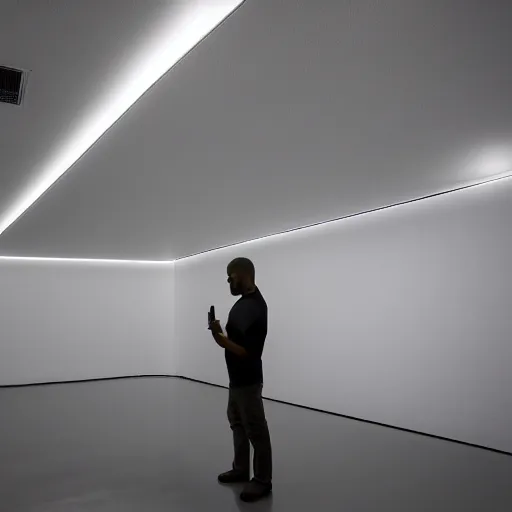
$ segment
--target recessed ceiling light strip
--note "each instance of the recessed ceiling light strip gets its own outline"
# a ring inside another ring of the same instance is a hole
[[[88,259],[72,258],[52,258],[30,257],[0,256],[0,260],[49,261],[61,261],[119,263],[154,264],[172,264],[176,262],[182,261],[209,254],[217,251],[245,245],[260,241],[287,235],[299,231],[315,228],[361,216],[371,214],[398,207],[404,206],[426,200],[494,183],[505,180],[512,179],[512,174],[506,174],[485,181],[466,185],[457,188],[435,193],[417,198],[365,211],[352,214],[342,217],[296,228],[245,241],[234,243],[170,260],[161,261],[139,260]]]
[[[512,178],[512,174],[505,174],[483,181],[469,184],[453,189],[447,190],[408,200],[364,211],[325,221],[299,227],[245,241],[233,243],[208,250],[177,258],[173,261],[177,262],[209,254],[217,251],[231,248],[279,237],[285,236],[299,231],[312,229],[358,217],[383,211],[416,203],[422,201],[486,185],[489,185],[498,181],[507,180]]]

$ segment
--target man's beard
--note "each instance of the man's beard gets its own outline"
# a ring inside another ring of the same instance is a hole
[[[232,294],[232,295],[236,296],[241,294],[241,290],[236,286],[232,284],[230,284],[230,290]]]

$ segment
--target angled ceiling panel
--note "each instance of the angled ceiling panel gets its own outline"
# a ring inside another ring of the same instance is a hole
[[[155,259],[180,257],[209,249],[430,194],[512,170],[512,70],[506,48],[512,47],[510,2],[448,0],[441,2],[394,0],[387,2],[370,1],[247,0],[232,16],[153,87],[91,150],[0,238],[0,254],[73,257]]]

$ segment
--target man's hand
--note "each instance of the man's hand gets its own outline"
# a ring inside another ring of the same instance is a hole
[[[209,329],[212,333],[212,335],[216,335],[223,334],[223,331],[219,320],[215,320],[209,324]]]
[[[225,348],[226,344],[226,337],[224,334],[219,320],[214,320],[216,321],[211,322],[209,326],[209,329],[212,333],[212,335],[217,344],[222,348]]]
[[[210,323],[209,330],[211,330],[213,337],[218,345],[222,348],[226,349],[231,352],[241,357],[247,357],[248,355],[247,351],[242,347],[234,343],[224,334],[221,326],[219,320],[214,320],[216,321]]]

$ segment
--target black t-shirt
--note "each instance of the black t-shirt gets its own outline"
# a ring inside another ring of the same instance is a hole
[[[234,305],[230,312],[226,328],[228,338],[233,342],[245,348],[249,355],[241,357],[227,350],[224,352],[230,381],[230,387],[240,387],[263,383],[262,354],[267,333],[268,312],[267,305],[258,288],[253,292],[241,297]]]

